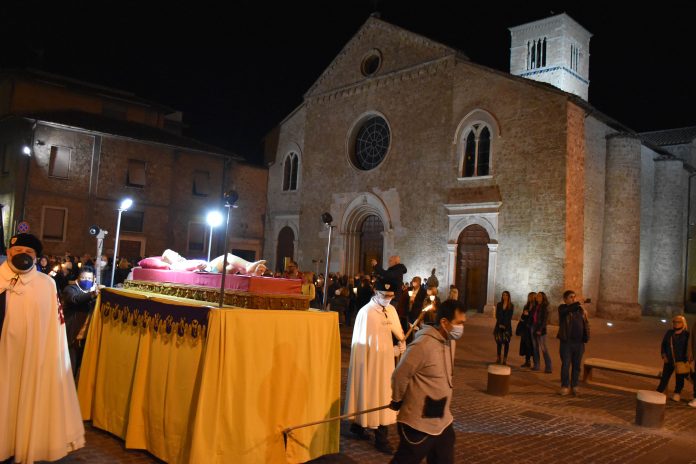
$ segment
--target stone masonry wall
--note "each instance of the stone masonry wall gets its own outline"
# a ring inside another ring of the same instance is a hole
[[[659,216],[653,216],[653,250],[649,292],[646,310],[648,314],[672,315],[682,313],[684,301],[683,297],[685,245],[685,214],[687,190],[687,174],[683,167],[683,161],[674,159],[658,159],[655,164],[654,210],[660,212]]]
[[[609,136],[607,144],[606,185],[606,199],[601,273],[597,311],[599,315],[606,318],[625,319],[631,320],[640,318],[641,310],[638,301],[638,277],[640,253],[640,210],[640,189],[641,173],[640,140],[633,136],[621,134]]]

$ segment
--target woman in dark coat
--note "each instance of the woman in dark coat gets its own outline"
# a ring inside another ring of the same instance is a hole
[[[534,307],[536,294],[533,292],[528,293],[528,300],[524,307],[516,329],[516,335],[520,336],[520,342],[519,355],[525,357],[525,363],[520,366],[523,368],[527,368],[531,367],[531,359],[533,355],[532,326],[532,322],[531,311]]]
[[[657,390],[659,392],[664,392],[673,373],[677,375],[672,400],[679,402],[681,400],[680,393],[683,388],[685,379],[689,376],[689,372],[680,373],[676,371],[676,362],[686,363],[690,363],[688,348],[688,344],[689,334],[686,319],[682,315],[677,315],[672,319],[673,328],[666,331],[661,346],[661,354],[664,364],[663,363],[662,377]]]
[[[496,304],[496,326],[493,333],[497,346],[497,358],[496,363],[506,365],[509,349],[509,344],[512,333],[512,317],[514,309],[514,305],[510,299],[510,293],[507,291],[502,291],[501,301]],[[501,363],[501,350],[504,346],[504,356]]]

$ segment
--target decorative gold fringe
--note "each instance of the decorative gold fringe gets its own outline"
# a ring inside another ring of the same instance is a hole
[[[270,294],[263,294],[229,290],[225,290],[224,305],[250,309],[297,310],[309,310],[309,296],[302,295]],[[153,282],[149,281],[128,280],[124,282],[124,289],[134,290],[191,299],[213,303],[218,303],[220,290],[214,288],[180,284]]]
[[[130,327],[132,331],[151,331],[153,335],[158,336],[166,342],[170,341],[175,337],[178,346],[187,340],[195,344],[207,336],[207,326],[194,319],[190,322],[183,318],[176,322],[171,315],[163,319],[161,314],[157,313],[152,315],[147,311],[141,312],[137,309],[132,309],[128,306],[121,307],[121,305],[102,301],[100,307],[103,324],[119,324],[123,326]]]

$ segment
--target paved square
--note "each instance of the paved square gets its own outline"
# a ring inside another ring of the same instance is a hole
[[[636,394],[592,385],[582,386],[580,398],[558,396],[560,365],[555,327],[549,327],[549,347],[554,365],[552,375],[518,368],[523,360],[516,355],[519,345],[519,337],[513,337],[509,362],[513,369],[509,396],[501,398],[486,395],[487,365],[495,359],[495,343],[492,335],[493,319],[479,315],[470,315],[462,339],[458,342],[455,366],[455,390],[452,410],[455,420],[457,462],[476,463],[637,463],[696,463],[696,409],[686,405],[692,397],[693,385],[687,381],[680,403],[668,401],[664,428],[657,430],[634,426]],[[640,323],[615,322],[611,328],[602,319],[592,319],[592,337],[584,356],[604,358],[653,366],[661,366],[659,348],[666,326],[656,318],[645,318]],[[148,463],[161,462],[146,452],[124,449],[122,441],[104,432],[87,427],[87,447],[58,462],[65,463]],[[341,423],[341,453],[318,458],[312,463],[387,463],[390,457],[376,451],[372,441],[357,441],[348,434],[349,420]],[[654,380],[599,371],[594,374],[595,380],[632,388],[653,390],[658,382]],[[342,326],[342,392],[343,396],[350,350],[351,328]],[[393,425],[390,429],[390,441],[396,447],[399,441]]]

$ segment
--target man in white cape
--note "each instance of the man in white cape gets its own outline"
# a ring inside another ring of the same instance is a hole
[[[369,302],[359,310],[354,325],[345,404],[345,413],[360,411],[390,404],[392,392],[391,387],[391,377],[395,367],[395,357],[404,352],[406,347],[404,336],[396,310],[390,303],[394,296],[394,291],[400,283],[382,279],[375,283],[375,294]],[[387,439],[387,426],[396,422],[396,412],[390,409],[380,410],[356,416],[349,430],[360,439],[367,439],[365,428],[375,429],[375,445],[377,449],[390,455],[394,452]],[[398,344],[394,345],[392,335],[398,340]]]
[[[6,262],[0,265],[0,382],[0,461],[14,457],[15,462],[27,463],[58,460],[71,451],[85,446],[84,431],[70,363],[65,326],[58,302],[56,287],[52,278],[35,270],[36,256],[41,254],[41,242],[32,234],[18,234],[10,239]]]

